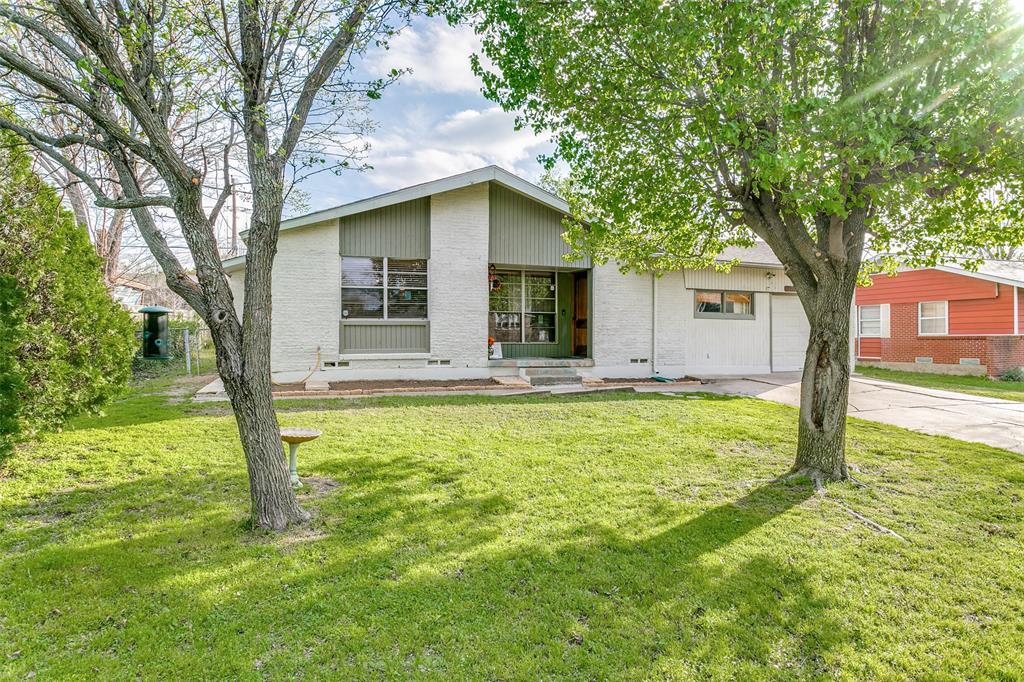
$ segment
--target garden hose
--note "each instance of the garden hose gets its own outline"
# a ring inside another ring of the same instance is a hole
[[[316,358],[315,363],[307,375],[297,382],[280,383],[272,379],[272,385],[277,386],[285,386],[297,383],[301,383],[303,384],[320,368],[321,352],[319,345],[316,351]]]

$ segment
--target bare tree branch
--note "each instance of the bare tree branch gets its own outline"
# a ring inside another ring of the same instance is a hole
[[[306,124],[311,108],[323,85],[334,71],[354,41],[358,29],[366,15],[367,3],[361,1],[353,9],[348,17],[339,28],[333,39],[303,83],[302,90],[294,110],[289,120],[276,156],[282,160],[290,157]]]

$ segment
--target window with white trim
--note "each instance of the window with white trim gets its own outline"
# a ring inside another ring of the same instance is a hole
[[[948,301],[934,301],[932,302],[920,302],[918,305],[918,331],[919,335],[944,335],[948,334]]]
[[[346,320],[371,319],[381,320],[396,319],[426,320],[428,312],[427,263],[426,259],[402,259],[382,257],[356,257],[342,256],[341,278],[342,318]]]
[[[863,305],[859,307],[859,325],[858,329],[860,338],[877,338],[881,337],[881,305]]]
[[[511,271],[494,271],[490,279],[489,306],[489,336],[499,343],[557,343],[557,281],[555,272]]]

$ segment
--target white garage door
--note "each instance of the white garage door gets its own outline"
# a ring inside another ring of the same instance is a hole
[[[772,370],[776,372],[801,370],[809,336],[809,325],[797,295],[771,295],[772,317],[771,321],[772,353]]]

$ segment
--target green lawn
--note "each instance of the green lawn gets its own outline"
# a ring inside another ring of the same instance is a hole
[[[310,526],[277,537],[245,530],[246,480],[232,420],[222,407],[184,403],[167,381],[20,451],[0,473],[0,677],[48,679],[491,679],[495,680],[1020,679],[1024,653],[1024,463],[1009,452],[855,421],[850,428],[850,456],[872,488],[833,485],[822,498],[805,483],[770,483],[789,466],[794,449],[795,410],[751,399],[687,398],[619,393],[570,398],[420,398],[280,403],[282,424],[320,428],[325,436],[300,451],[300,474],[320,480],[303,501],[316,515]],[[846,508],[890,527],[908,541],[872,530]]]
[[[858,366],[856,371],[863,376],[933,389],[952,391],[986,397],[991,397],[1024,402],[1024,382],[1017,382],[994,380],[986,377],[970,376],[955,376],[891,370],[871,367]]]

